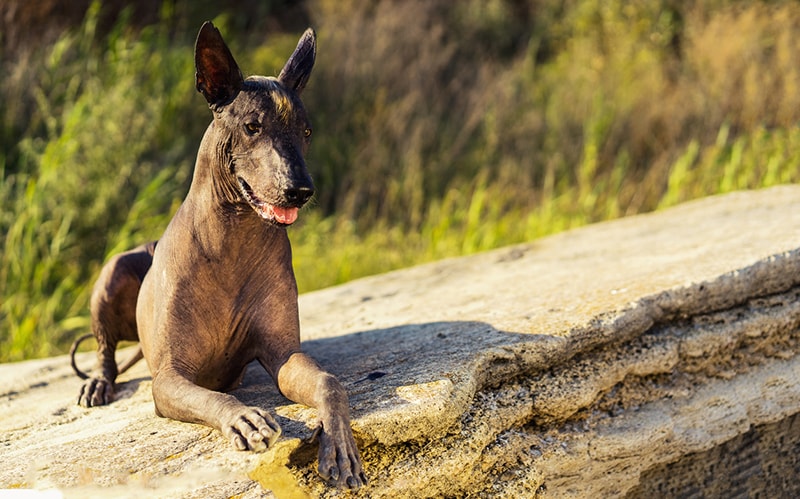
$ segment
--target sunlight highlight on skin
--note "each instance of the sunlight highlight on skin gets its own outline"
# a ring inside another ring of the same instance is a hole
[[[268,84],[268,90],[272,99],[275,104],[276,113],[283,122],[288,123],[290,117],[293,110],[293,104],[290,96],[276,78],[269,77],[265,80]]]
[[[263,86],[275,105],[275,111],[277,116],[283,123],[288,124],[294,110],[294,106],[291,95],[276,77],[250,76],[245,80],[259,83],[259,85]]]

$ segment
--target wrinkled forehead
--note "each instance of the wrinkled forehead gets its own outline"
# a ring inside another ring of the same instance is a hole
[[[296,113],[304,113],[303,107],[299,99],[284,87],[275,77],[251,76],[246,79],[239,95],[234,101],[237,108],[237,114],[242,113],[254,112],[258,113],[272,111],[279,120],[288,124]]]

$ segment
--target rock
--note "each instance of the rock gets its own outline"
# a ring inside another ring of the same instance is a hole
[[[492,497],[628,496],[761,494],[772,497],[800,492],[800,259],[800,185],[712,197],[660,212],[604,223],[480,255],[446,260],[364,279],[300,296],[304,348],[341,379],[350,394],[354,429],[371,483],[356,496],[391,497],[485,496]],[[262,455],[237,452],[214,430],[154,417],[147,368],[142,362],[122,377],[116,402],[107,407],[84,410],[74,404],[80,384],[63,357],[0,366],[0,488],[57,487],[68,497],[267,497],[338,496],[315,476],[315,446],[307,441],[316,418],[314,411],[282,399],[263,370],[252,366],[236,395],[246,403],[274,408],[285,435],[276,448]],[[82,365],[92,364],[91,353],[80,355]]]

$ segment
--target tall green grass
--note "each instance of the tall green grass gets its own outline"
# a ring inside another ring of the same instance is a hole
[[[143,30],[134,38],[126,33],[124,20],[98,47],[93,43],[100,4],[95,2],[80,29],[64,35],[57,43],[38,54],[37,64],[19,76],[27,86],[24,97],[32,100],[33,125],[7,153],[22,159],[3,175],[2,204],[3,254],[0,279],[5,285],[0,306],[0,359],[11,360],[61,351],[78,330],[88,329],[87,304],[91,281],[106,256],[159,235],[184,190],[191,168],[190,145],[201,131],[202,113],[191,109],[193,66],[186,53],[170,43],[167,33],[156,25]],[[29,116],[16,116],[19,122]]]
[[[571,2],[493,0],[349,2],[318,0],[305,2],[319,35],[318,61],[304,98],[316,130],[308,161],[319,190],[315,201],[291,230],[299,288],[305,291],[392,269],[524,241],[585,224],[661,208],[706,195],[798,181],[800,98],[800,5],[793,2],[662,1],[578,0]],[[102,4],[94,3],[82,25],[62,35],[56,43],[2,62],[4,107],[0,109],[0,287],[0,362],[62,353],[73,337],[88,328],[88,295],[94,277],[107,256],[159,236],[188,188],[196,149],[211,114],[193,88],[192,45],[195,27],[181,31],[171,2],[165,2],[160,23],[135,30],[124,16],[103,36],[97,34]],[[296,33],[238,33],[236,12],[223,11],[216,19],[246,74],[275,74],[294,46]]]

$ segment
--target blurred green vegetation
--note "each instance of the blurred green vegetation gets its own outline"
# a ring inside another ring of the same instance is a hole
[[[299,4],[319,34],[318,62],[304,98],[315,128],[309,163],[319,192],[290,233],[301,292],[420,262],[485,250],[598,221],[667,207],[686,200],[717,193],[798,181],[800,146],[800,4],[791,1],[657,0],[480,0],[409,2],[404,1],[308,0]],[[200,138],[211,118],[202,98],[194,92],[192,46],[196,28],[185,19],[203,18],[209,3],[163,2],[155,21],[140,26],[127,10],[101,34],[102,2],[94,2],[81,25],[65,30],[55,42],[4,54],[0,132],[0,235],[0,362],[62,353],[74,337],[88,328],[88,296],[93,280],[107,256],[159,236],[186,192]],[[213,15],[246,74],[276,74],[293,48],[299,31],[260,33],[247,20],[248,13],[225,3]]]

